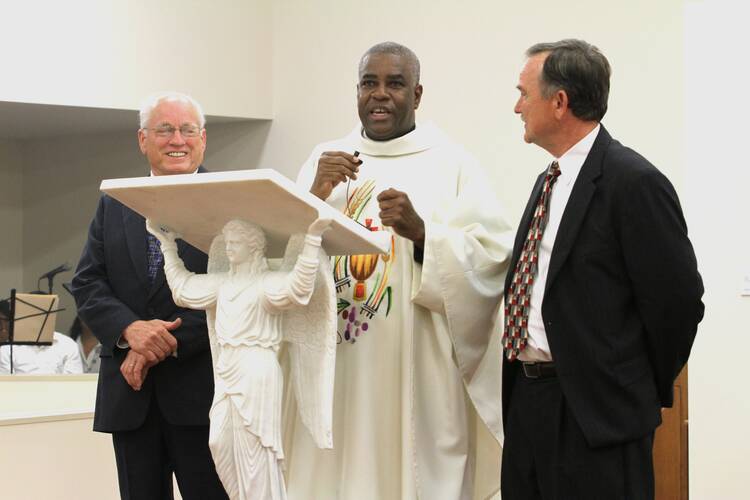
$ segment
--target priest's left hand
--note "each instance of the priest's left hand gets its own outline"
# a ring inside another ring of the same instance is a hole
[[[377,198],[379,205],[380,211],[379,215],[381,222],[384,226],[392,227],[397,234],[413,241],[415,246],[419,248],[424,248],[425,228],[423,219],[416,212],[407,194],[403,192],[390,188],[380,193]]]

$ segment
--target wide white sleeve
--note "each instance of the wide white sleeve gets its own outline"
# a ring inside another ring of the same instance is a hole
[[[162,244],[162,250],[164,257],[164,272],[175,302],[178,306],[200,310],[204,310],[215,305],[217,292],[222,280],[222,276],[215,274],[197,274],[187,270],[177,252],[177,247]]]
[[[414,265],[412,296],[413,302],[445,317],[456,357],[456,363],[478,412],[489,428],[500,439],[502,427],[500,405],[500,337],[497,323],[507,267],[512,249],[513,234],[503,215],[503,211],[496,197],[489,187],[488,179],[473,159],[467,157],[460,169],[454,198],[437,203],[438,208],[425,225],[426,236],[422,265]]]
[[[319,147],[315,147],[308,158],[301,167],[297,175],[296,184],[305,190],[309,190],[311,188],[317,169],[317,165],[320,155]]]

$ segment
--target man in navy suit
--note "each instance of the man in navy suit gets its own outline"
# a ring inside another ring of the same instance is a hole
[[[204,312],[180,308],[175,305],[165,279],[160,251],[155,241],[148,239],[144,218],[105,194],[100,199],[72,285],[79,315],[94,332],[102,346],[94,425],[94,431],[112,433],[122,499],[143,500],[173,499],[172,472],[176,477],[183,499],[226,499],[208,448],[208,413],[213,394],[212,364]],[[200,171],[206,144],[205,119],[198,103],[185,94],[169,93],[152,97],[140,111],[139,147],[150,165],[151,175],[191,174]],[[206,254],[179,240],[179,253],[187,268],[197,273],[206,273]]]
[[[514,110],[525,122],[525,141],[545,149],[553,157],[549,167],[538,177],[520,224],[505,288],[506,309],[504,330],[503,409],[506,436],[502,464],[502,499],[629,499],[654,498],[652,448],[654,431],[661,421],[661,408],[672,406],[672,383],[686,362],[703,312],[703,287],[677,195],[667,178],[643,157],[612,138],[600,122],[607,109],[610,65],[599,49],[578,39],[532,45],[518,83],[520,96]]]

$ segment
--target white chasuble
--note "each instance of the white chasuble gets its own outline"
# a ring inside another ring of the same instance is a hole
[[[501,403],[499,327],[495,326],[513,237],[486,179],[474,160],[431,124],[419,126],[408,135],[381,143],[362,137],[360,126],[341,140],[317,146],[301,170],[297,183],[306,190],[311,186],[322,151],[360,152],[361,164],[356,182],[338,184],[326,202],[374,231],[391,231],[380,224],[377,195],[390,187],[406,193],[425,223],[426,235],[422,265],[415,261],[412,242],[393,233],[391,253],[387,255],[334,256],[332,263],[338,303],[338,337],[333,418],[333,450],[319,450],[296,421],[286,420],[284,430],[289,498],[293,500],[330,499],[362,500],[487,498],[499,491],[499,466],[501,430]],[[294,401],[285,396],[286,408]]]

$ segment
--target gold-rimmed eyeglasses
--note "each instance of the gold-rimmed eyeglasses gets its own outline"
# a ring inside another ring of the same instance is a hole
[[[165,124],[155,127],[146,129],[154,132],[157,137],[162,138],[171,138],[178,129],[182,137],[187,138],[194,138],[200,135],[202,129],[198,126],[193,124],[186,124],[182,125],[178,128],[174,127],[175,126]]]

